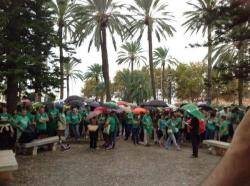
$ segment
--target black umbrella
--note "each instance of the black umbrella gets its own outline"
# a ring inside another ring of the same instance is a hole
[[[142,107],[168,107],[168,106],[164,101],[156,100],[151,100],[153,101],[146,102],[141,104]]]
[[[80,100],[74,100],[70,101],[66,104],[69,105],[72,107],[76,107],[79,108],[84,107],[84,102],[83,102]]]
[[[74,100],[77,100],[83,102],[84,100],[82,97],[78,96],[74,95],[76,96],[69,96],[69,97],[65,99],[65,103],[68,103]]]
[[[87,102],[87,106],[94,107],[95,108],[100,106],[100,103],[98,102],[95,101],[91,102]]]
[[[198,107],[202,110],[209,112],[207,111],[213,111],[214,110],[210,105],[204,104],[200,104]]]

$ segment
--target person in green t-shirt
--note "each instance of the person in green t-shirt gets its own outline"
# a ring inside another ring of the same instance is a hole
[[[164,138],[166,135],[166,121],[164,115],[162,114],[160,119],[158,121],[158,130],[157,134],[159,139],[159,145],[160,147],[164,147]]]
[[[71,119],[71,113],[69,109],[65,111],[66,122],[65,135],[65,139],[67,140],[69,136],[70,125]]]
[[[116,134],[117,126],[115,125],[117,125],[115,117],[115,112],[113,111],[111,112],[110,112],[106,122],[110,127],[109,132],[109,140],[110,138],[109,146],[105,149],[109,150],[115,148],[115,144]]]
[[[125,140],[124,138],[125,141],[128,140],[129,136],[130,138],[133,123],[134,119],[134,116],[132,112],[128,112],[126,116],[126,120],[125,118],[126,122],[125,127]]]
[[[209,118],[207,119],[206,124],[206,134],[205,139],[210,140],[208,139],[212,139],[213,140],[215,136],[216,127],[215,114],[216,113],[211,113]]]
[[[62,151],[70,149],[70,145],[63,142],[63,138],[61,137],[65,136],[65,131],[67,123],[66,118],[66,116],[64,112],[64,108],[62,107],[60,108],[59,108],[58,112],[57,127],[58,127],[57,130],[57,134],[59,137],[59,141],[61,148]]]
[[[10,114],[7,113],[7,109],[4,107],[3,106],[2,111],[0,114],[0,125],[9,125],[11,121],[11,117]]]
[[[132,138],[134,145],[140,144],[139,143],[139,133],[140,121],[141,123],[140,119],[140,115],[135,115],[135,116],[132,122],[133,122],[132,127]]]
[[[46,112],[45,114],[45,108],[43,107],[42,106],[39,110],[39,111],[36,116],[36,127],[37,133],[41,138],[42,136],[47,134],[47,122],[49,121],[49,117],[48,116]]]
[[[221,117],[222,121],[220,128],[220,140],[226,142],[227,142],[229,135],[229,130],[230,120],[225,116],[223,116]]]
[[[17,129],[17,134],[16,141],[20,141],[19,140],[21,136],[23,131],[31,124],[30,121],[29,117],[27,116],[27,112],[26,110],[22,110],[22,111],[21,115],[18,115],[16,119],[16,123],[15,126]]]
[[[70,127],[72,129],[74,136],[76,140],[76,141],[80,141],[80,135],[79,128],[79,124],[81,121],[81,116],[78,112],[77,108],[74,108],[71,114]]]
[[[152,134],[153,130],[153,125],[151,116],[148,114],[150,113],[146,113],[142,118],[142,122],[144,134],[144,145],[148,146],[149,144],[149,138]]]
[[[171,144],[172,141],[173,143],[176,147],[177,150],[181,150],[180,149],[179,145],[178,145],[174,134],[179,130],[176,128],[176,124],[175,119],[176,121],[175,115],[172,113],[169,120],[167,121],[166,126],[168,127],[167,134],[168,132],[168,136],[165,147],[166,149],[170,149],[169,148]]]
[[[48,111],[49,121],[47,125],[47,128],[48,136],[56,136],[57,124],[58,116],[59,112],[57,108],[56,108],[54,103],[52,103],[51,107]]]

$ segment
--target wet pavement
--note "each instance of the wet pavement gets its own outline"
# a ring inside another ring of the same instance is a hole
[[[203,148],[200,152],[200,157],[197,159],[190,158],[191,152],[191,148],[187,147],[183,147],[181,151],[177,151],[173,148],[169,150],[162,149],[157,146],[146,147],[141,145],[136,146],[129,142],[125,142],[119,139],[115,150],[105,151],[104,149],[100,149],[93,152],[88,149],[88,144],[71,144],[71,150],[64,152],[58,150],[55,152],[40,152],[37,157],[25,156],[17,156],[19,166],[19,170],[14,173],[15,182],[10,185],[27,186],[73,186],[88,185],[92,186],[119,185],[144,185],[142,186],[165,185],[177,186],[186,185],[199,185],[208,175],[214,167],[218,164],[220,157],[210,155]]]

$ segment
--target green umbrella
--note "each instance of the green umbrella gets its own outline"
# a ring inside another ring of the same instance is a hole
[[[100,105],[111,109],[119,109],[121,108],[117,105],[115,104],[117,103],[111,102],[105,102],[107,103],[103,103],[103,105]]]
[[[186,111],[190,114],[198,119],[203,120],[205,119],[204,115],[200,112],[198,107],[196,105],[192,104],[187,104],[183,106],[180,108]]]

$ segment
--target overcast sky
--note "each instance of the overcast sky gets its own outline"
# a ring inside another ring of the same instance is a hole
[[[195,35],[190,36],[190,33],[185,33],[185,29],[181,26],[185,19],[183,16],[183,13],[191,8],[185,3],[189,0],[165,0],[169,5],[168,10],[175,16],[175,20],[172,24],[176,30],[174,37],[163,40],[159,44],[154,37],[153,46],[155,48],[161,46],[169,48],[169,54],[177,59],[183,63],[198,62],[204,59],[206,52],[207,48],[192,48],[188,47],[188,44],[193,43],[201,42],[205,40],[201,34]],[[76,49],[77,54],[75,55],[83,61],[79,64],[78,69],[82,70],[83,72],[87,72],[87,67],[92,64],[97,63],[101,64],[101,53],[97,51],[93,46],[91,50],[88,54],[88,38],[82,46]],[[115,62],[117,58],[117,51],[114,50],[112,43],[108,37],[108,46],[109,68],[111,80],[117,71],[127,67],[126,65],[122,65],[118,66]],[[81,89],[84,84],[82,81],[75,81],[77,82],[72,81],[70,84],[70,95],[80,95]],[[148,52],[147,38],[145,34],[142,39],[141,44],[144,50],[146,58],[148,55],[147,50]],[[117,47],[122,44],[117,37]],[[128,3],[133,0],[124,0],[124,3]],[[196,2],[195,0],[191,0],[192,1]],[[119,51],[119,46],[118,50]]]

